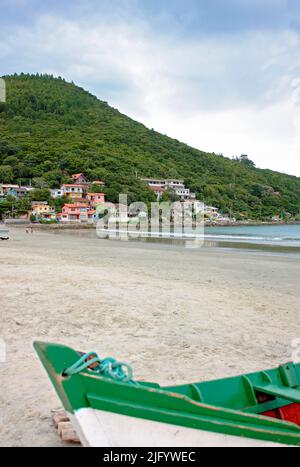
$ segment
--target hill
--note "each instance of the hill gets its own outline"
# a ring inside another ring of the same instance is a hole
[[[68,180],[71,173],[83,172],[91,179],[104,179],[107,185],[105,190],[109,200],[117,201],[119,193],[128,193],[130,201],[138,200],[149,201],[154,197],[138,177],[184,178],[187,186],[202,200],[218,207],[225,213],[235,214],[239,218],[268,219],[273,216],[288,213],[297,217],[300,207],[300,179],[268,170],[257,169],[246,156],[235,160],[214,154],[202,152],[152,130],[122,114],[84,90],[61,79],[46,75],[21,75],[5,76],[7,88],[7,103],[0,103],[0,182],[15,182],[26,185],[31,178],[35,186],[53,188]]]

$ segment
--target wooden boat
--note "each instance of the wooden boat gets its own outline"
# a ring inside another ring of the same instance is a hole
[[[34,346],[84,446],[99,447],[191,447],[224,446],[228,447],[300,445],[300,365],[289,363],[274,369],[219,380],[174,386],[161,387],[159,384],[134,381],[129,367],[112,359],[101,360],[94,352],[84,355],[70,348],[60,345],[36,342]]]

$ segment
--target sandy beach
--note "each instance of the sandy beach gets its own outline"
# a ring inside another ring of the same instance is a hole
[[[0,446],[64,446],[57,436],[51,421],[52,412],[60,408],[60,403],[32,347],[34,339],[64,343],[84,351],[95,350],[102,356],[113,356],[132,364],[137,379],[155,380],[163,384],[197,381],[248,372],[274,366],[291,359],[291,340],[300,337],[299,307],[300,257],[211,248],[191,249],[171,245],[117,242],[69,235],[65,233],[37,232],[27,235],[24,229],[11,229],[11,241],[0,243],[0,283],[1,337],[6,342],[7,352],[6,363],[0,363]]]

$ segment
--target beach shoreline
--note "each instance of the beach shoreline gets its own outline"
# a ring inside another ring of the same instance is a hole
[[[0,431],[0,445],[5,446],[63,446],[51,423],[51,412],[62,407],[32,348],[33,340],[64,343],[82,351],[96,350],[100,356],[113,356],[132,364],[137,379],[157,381],[163,384],[177,384],[230,376],[269,368],[291,360],[293,340],[300,337],[298,310],[300,269],[298,257],[290,255],[271,255],[255,251],[244,251],[214,248],[187,249],[181,246],[150,242],[117,242],[64,233],[56,235],[53,231],[37,230],[31,235],[26,234],[25,229],[11,227],[11,240],[0,243],[0,288],[2,326],[0,336],[7,344],[7,361],[0,364],[2,391],[0,397],[1,413],[3,422]]]

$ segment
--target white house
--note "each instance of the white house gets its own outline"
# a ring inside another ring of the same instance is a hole
[[[64,193],[64,192],[62,188],[60,189],[54,189],[50,190],[51,192],[52,199],[53,198],[55,199],[63,197]]]
[[[178,197],[182,200],[190,199],[191,198],[195,198],[195,195],[191,193],[189,189],[185,187],[184,180],[168,179],[150,179],[146,178],[141,180],[147,183],[150,189],[158,194],[158,198],[160,198],[163,192],[169,189],[175,192]]]

